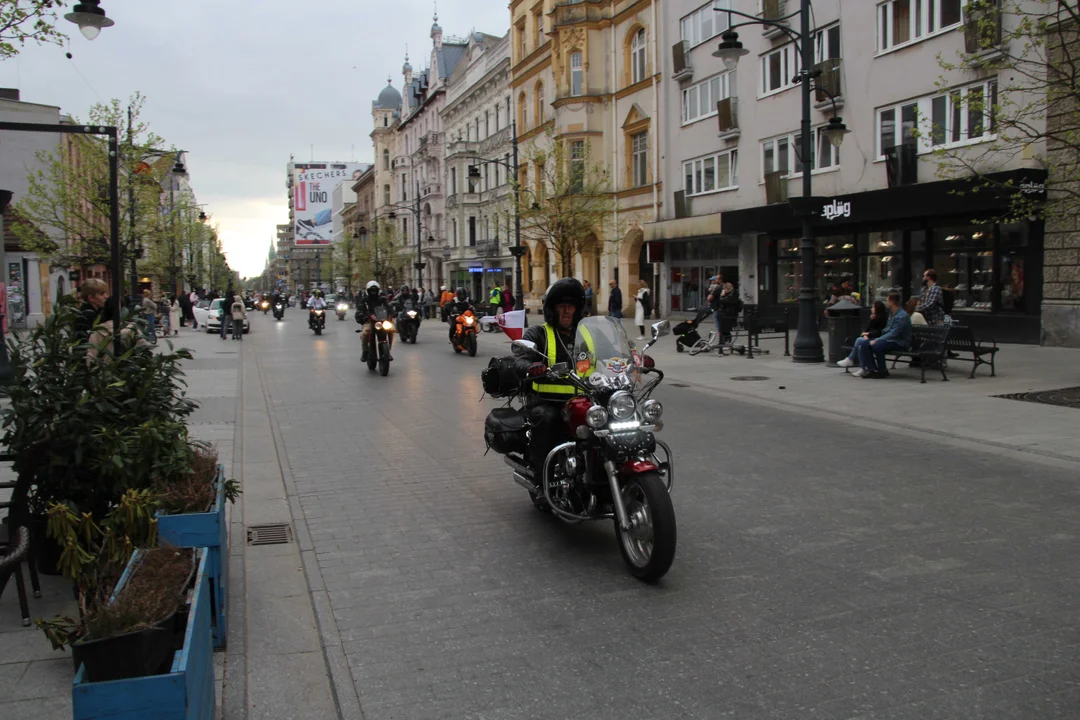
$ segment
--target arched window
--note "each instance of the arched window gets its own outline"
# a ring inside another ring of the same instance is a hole
[[[535,92],[536,98],[536,120],[538,125],[546,121],[546,113],[544,91],[543,83],[537,83]]]
[[[640,28],[634,36],[631,45],[631,79],[632,83],[637,83],[645,79],[646,75],[646,32],[644,28]]]
[[[383,149],[383,162],[384,170],[390,170],[390,153],[389,149]]]
[[[526,96],[524,92],[519,94],[518,123],[519,127],[523,130],[528,130]]]

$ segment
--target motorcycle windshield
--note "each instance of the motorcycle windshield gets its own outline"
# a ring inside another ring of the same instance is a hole
[[[577,326],[573,354],[574,371],[593,385],[632,390],[640,386],[642,381],[642,352],[628,336],[618,320],[605,316],[591,316],[582,319]]]

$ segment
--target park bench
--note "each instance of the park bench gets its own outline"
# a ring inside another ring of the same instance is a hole
[[[743,306],[741,325],[747,335],[747,357],[753,358],[754,354],[767,354],[760,347],[760,339],[784,339],[785,343],[784,356],[790,356],[790,344],[789,327],[786,319],[780,317],[770,318],[760,316],[758,306],[748,304]]]
[[[894,350],[886,353],[886,358],[892,358],[891,368],[895,369],[898,361],[905,358],[919,361],[919,366],[921,370],[921,383],[926,384],[925,374],[927,369],[937,369],[941,372],[943,381],[949,381],[945,371],[947,363],[948,338],[952,329],[948,326],[914,326],[912,343],[910,348],[906,350]],[[841,348],[849,353],[854,346],[856,338],[849,338],[848,342]]]
[[[981,365],[989,365],[991,369],[991,376],[996,377],[995,357],[999,349],[992,338],[989,345],[985,345],[976,340],[970,326],[952,325],[947,338],[947,351],[949,360],[958,360],[973,363],[969,378],[973,379],[977,368]],[[960,353],[968,353],[971,357],[961,357]],[[989,356],[989,360],[985,360],[983,356]]]

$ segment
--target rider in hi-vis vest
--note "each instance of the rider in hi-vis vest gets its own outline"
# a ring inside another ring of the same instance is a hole
[[[532,463],[539,473],[548,452],[558,443],[562,404],[578,392],[573,385],[556,379],[542,378],[547,368],[558,363],[574,366],[573,351],[576,331],[583,315],[585,294],[582,284],[574,278],[563,278],[552,284],[543,301],[544,324],[530,327],[525,331],[522,339],[533,342],[538,352],[547,358],[547,362],[533,362],[527,359],[518,359],[517,366],[520,373],[534,377],[527,401],[531,426],[530,457]],[[596,359],[591,336],[582,332],[589,358]],[[580,375],[591,374],[590,369]]]

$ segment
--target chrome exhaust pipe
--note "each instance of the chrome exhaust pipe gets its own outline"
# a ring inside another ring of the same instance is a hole
[[[539,494],[539,488],[528,478],[516,472],[513,475],[513,480],[533,494]]]

